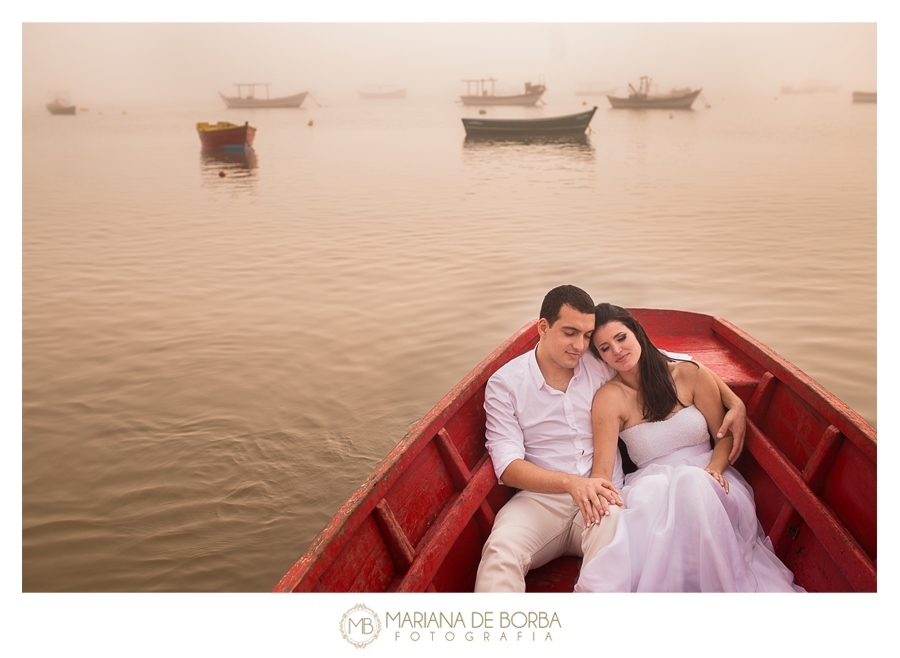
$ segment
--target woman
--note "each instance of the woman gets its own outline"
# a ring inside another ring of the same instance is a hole
[[[628,475],[621,493],[625,506],[618,516],[615,537],[583,570],[575,591],[598,592],[646,591],[651,592],[686,592],[805,591],[793,583],[793,574],[778,560],[756,517],[752,489],[727,460],[733,439],[730,434],[717,440],[711,451],[709,441],[721,424],[725,412],[711,371],[692,361],[672,361],[658,351],[635,318],[623,308],[603,303],[596,308],[596,324],[589,349],[618,372],[615,378],[597,391],[592,408],[594,455],[592,477],[611,478],[618,436],[624,441],[638,470]]]

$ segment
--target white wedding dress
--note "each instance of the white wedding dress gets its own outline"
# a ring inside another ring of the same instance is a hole
[[[734,468],[728,467],[724,474],[729,483],[729,494],[705,469],[712,455],[705,418],[695,406],[688,406],[664,421],[642,423],[619,433],[639,470],[628,475],[621,492],[625,505],[618,517],[614,539],[585,566],[574,590],[579,592],[805,592],[793,582],[793,575],[776,556],[757,519],[752,489]]]

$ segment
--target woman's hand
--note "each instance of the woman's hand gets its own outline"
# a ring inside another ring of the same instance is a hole
[[[717,469],[708,466],[705,470],[708,473],[724,488],[726,495],[729,491],[729,485],[727,480],[722,473],[722,472]]]
[[[599,524],[602,517],[609,515],[609,505],[623,506],[623,502],[613,482],[606,478],[598,477],[585,478],[573,476],[569,489],[569,493],[573,500],[580,509],[586,528],[594,524]]]

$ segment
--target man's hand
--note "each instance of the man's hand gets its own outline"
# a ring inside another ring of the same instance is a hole
[[[734,464],[740,455],[743,448],[746,428],[746,408],[743,402],[725,383],[715,372],[698,363],[702,370],[709,372],[715,381],[719,390],[722,403],[727,412],[717,433],[717,439],[722,439],[730,429],[734,438],[734,443],[729,458],[729,463]]]
[[[742,404],[737,406],[733,409],[729,409],[724,417],[722,425],[717,433],[717,438],[723,438],[730,430],[734,438],[734,444],[728,458],[730,464],[734,464],[742,452],[746,430],[746,407]]]
[[[584,478],[572,475],[567,491],[580,509],[586,528],[594,524],[599,524],[602,516],[609,515],[609,505],[623,506],[623,502],[617,491],[613,482],[605,478],[597,477]]]

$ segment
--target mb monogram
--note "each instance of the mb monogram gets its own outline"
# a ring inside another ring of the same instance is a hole
[[[340,629],[344,639],[359,648],[363,648],[375,640],[381,630],[381,623],[377,614],[365,605],[357,604],[343,615],[340,625]]]

